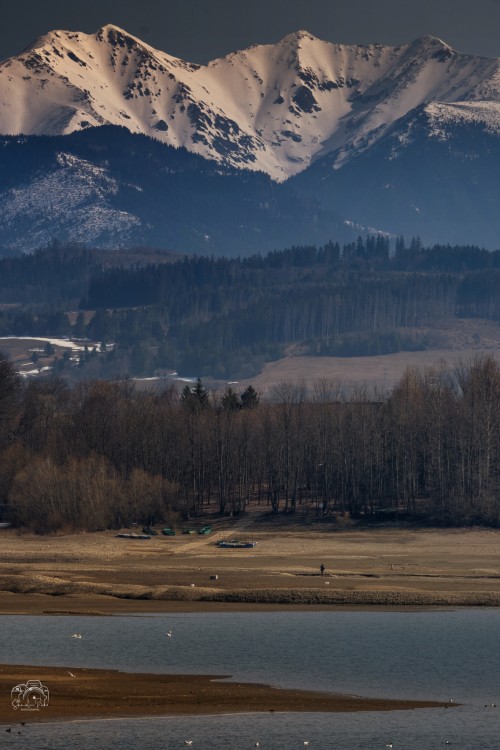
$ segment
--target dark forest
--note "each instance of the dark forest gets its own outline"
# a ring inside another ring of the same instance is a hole
[[[33,255],[0,259],[0,335],[85,337],[99,344],[94,352],[87,352],[73,371],[62,357],[56,364],[56,372],[66,378],[79,379],[150,375],[174,370],[185,375],[231,380],[254,377],[266,362],[281,358],[291,347],[300,346],[300,353],[323,356],[360,356],[426,349],[434,347],[433,328],[455,318],[479,318],[500,321],[500,251],[490,252],[474,247],[435,246],[425,249],[417,238],[407,243],[400,237],[393,245],[384,237],[369,236],[343,246],[332,242],[320,247],[300,247],[244,258],[177,257],[166,254],[153,262],[139,251],[125,262],[121,253],[103,253],[55,243]]]
[[[373,520],[382,517],[412,518],[426,523],[456,525],[484,524],[499,525],[500,513],[500,369],[492,358],[479,358],[448,369],[444,366],[420,372],[409,369],[391,393],[370,393],[362,389],[345,392],[340,382],[320,381],[309,390],[302,384],[282,383],[261,399],[251,386],[239,394],[229,386],[221,394],[209,394],[200,380],[180,393],[173,387],[154,392],[137,391],[130,379],[119,382],[91,381],[69,387],[60,377],[21,382],[8,361],[0,359],[0,499],[13,522],[40,533],[115,528],[134,523],[174,523],[206,513],[239,514],[252,502],[273,513],[301,514],[305,519],[327,517]]]

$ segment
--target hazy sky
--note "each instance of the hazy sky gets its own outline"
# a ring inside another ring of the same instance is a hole
[[[425,34],[438,36],[459,50],[467,53],[500,57],[500,0],[24,0],[20,3],[9,0],[7,8],[3,3],[0,33],[0,59],[17,53],[46,31],[58,28],[92,32],[106,23],[113,23],[168,53],[201,63],[254,43],[276,42],[288,33],[303,28],[325,40],[342,43],[363,43],[376,42],[396,44],[408,41]]]

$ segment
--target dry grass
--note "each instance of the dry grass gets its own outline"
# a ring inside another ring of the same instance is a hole
[[[292,356],[267,364],[261,374],[249,380],[239,382],[238,387],[242,389],[251,384],[261,392],[265,392],[274,385],[284,381],[301,381],[310,386],[320,379],[341,380],[347,387],[360,386],[382,389],[394,386],[399,381],[407,366],[421,368],[436,365],[444,360],[452,368],[459,360],[466,361],[480,355],[490,355],[500,362],[500,326],[492,321],[465,319],[452,319],[444,325],[429,330],[432,338],[443,342],[439,348],[418,352],[401,352],[394,354],[369,357],[324,357]]]
[[[188,536],[158,537],[142,541],[119,539],[111,532],[53,537],[20,536],[9,530],[0,532],[0,611],[26,611],[29,598],[34,611],[73,610],[112,611],[115,602],[117,611],[159,611],[184,606],[190,609],[224,606],[361,606],[500,605],[500,532],[495,530],[414,530],[395,527],[366,530],[342,530],[334,523],[322,525],[298,521],[295,525],[279,527],[261,521],[258,512],[244,520],[245,526],[228,527],[226,521],[209,537]],[[257,546],[249,549],[220,549],[215,544],[216,539],[236,536],[257,540]],[[323,577],[318,573],[321,562],[327,568]]]

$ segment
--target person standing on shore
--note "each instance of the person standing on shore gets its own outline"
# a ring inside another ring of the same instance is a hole
[[[325,568],[324,564],[321,564],[320,567],[320,573],[322,577],[324,574]]]

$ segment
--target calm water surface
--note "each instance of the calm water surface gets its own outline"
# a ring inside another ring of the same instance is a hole
[[[466,610],[415,612],[313,612],[176,614],[129,617],[41,617],[7,616],[0,617],[0,661],[23,664],[96,667],[138,671],[229,675],[236,680],[257,681],[287,687],[306,688],[368,696],[426,698],[464,703],[460,708],[383,713],[330,714],[260,714],[218,717],[176,718],[38,725],[23,728],[23,737],[6,734],[5,747],[19,747],[21,738],[31,750],[61,748],[107,750],[118,743],[123,749],[185,748],[184,739],[193,739],[192,749],[253,748],[258,740],[261,750],[304,749],[303,740],[309,740],[308,750],[328,748],[375,750],[392,743],[394,750],[450,747],[474,749],[500,748],[500,610]],[[75,631],[82,633],[82,640],[70,638]]]

